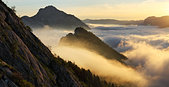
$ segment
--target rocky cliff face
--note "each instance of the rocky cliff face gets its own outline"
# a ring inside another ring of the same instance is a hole
[[[22,74],[23,78],[27,80],[29,82],[36,86],[45,86],[49,87],[53,85],[56,85],[51,81],[52,79],[48,76],[48,72],[46,71],[44,67],[46,67],[50,65],[50,63],[54,57],[48,49],[48,48],[43,45],[40,41],[40,40],[35,37],[29,30],[27,27],[25,27],[21,21],[10,8],[6,7],[6,5],[1,2],[0,5],[0,29],[0,58],[9,65],[10,65]],[[67,83],[70,84],[74,83],[72,79],[72,83],[70,79],[70,82]],[[68,78],[71,79],[71,77]]]
[[[69,29],[75,29],[77,27],[83,27],[87,29],[91,29],[88,26],[79,19],[73,15],[67,14],[64,12],[59,10],[52,6],[48,6],[44,8],[41,8],[37,14],[31,17],[26,16],[22,17],[22,21],[25,22],[23,23],[33,28],[42,27],[46,25],[47,25],[54,28]]]
[[[83,86],[92,87],[112,87],[116,85],[112,84],[109,84],[104,81],[100,80],[99,76],[95,76],[88,70],[81,69],[73,63],[69,62],[68,63],[58,57],[56,58],[44,44],[31,32],[29,27],[27,27],[22,23],[21,19],[17,17],[13,11],[9,8],[1,1],[0,2],[0,87],[85,87]]]
[[[152,16],[154,17],[149,17],[144,20],[143,25],[157,26],[161,28],[169,27],[169,16],[157,17],[156,17]]]
[[[93,52],[93,51],[105,57],[105,58],[119,60],[117,61],[123,62],[123,60],[127,59],[127,58],[113,49],[106,44],[96,36],[92,33],[87,31],[87,30],[84,29],[79,27],[80,28],[76,28],[74,32],[74,34],[70,33],[65,36],[66,37],[61,38],[59,45],[62,46],[71,46],[78,47],[82,48],[81,47],[89,50]]]

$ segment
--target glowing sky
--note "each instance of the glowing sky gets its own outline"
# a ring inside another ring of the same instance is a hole
[[[52,5],[56,7],[61,10],[65,11],[67,13],[73,14],[81,19],[91,18],[92,19],[101,19],[105,18],[118,19],[123,19],[127,20],[132,19],[143,19],[149,16],[162,16],[169,15],[169,0],[1,0],[3,1],[9,6],[16,6],[17,14],[20,16],[26,15],[31,16],[37,13],[38,9],[44,7],[48,5]]]

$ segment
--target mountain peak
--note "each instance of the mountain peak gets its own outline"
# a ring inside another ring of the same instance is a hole
[[[51,13],[60,11],[57,9],[57,8],[51,5],[48,6],[44,7],[46,8],[40,8],[38,13],[42,14],[40,13],[47,13],[45,12],[49,13],[50,12]]]
[[[90,28],[84,23],[79,19],[76,17],[70,14],[68,14],[60,10],[59,10],[53,6],[51,5],[49,6],[44,7],[46,8],[41,8],[36,15],[35,15],[31,17],[22,17],[22,21],[25,22],[23,23],[33,28],[41,27],[45,27],[43,26],[47,25],[56,29],[56,28],[61,29],[75,29],[77,27],[82,27],[89,30]]]
[[[55,9],[57,8],[51,5],[48,6],[46,6],[45,9]]]
[[[43,10],[59,10],[57,8],[51,5],[47,6],[44,8],[40,8]]]

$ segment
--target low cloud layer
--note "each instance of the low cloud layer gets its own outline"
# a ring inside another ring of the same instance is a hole
[[[143,41],[138,43],[132,42],[132,41],[128,43],[129,45],[133,46],[133,49],[128,51],[124,52],[124,56],[125,55],[129,58],[128,63],[129,64],[133,66],[139,67],[139,70],[144,73],[148,76],[151,82],[151,83],[150,87],[167,87],[169,84],[167,81],[169,81],[169,73],[168,75],[169,71],[169,54],[168,56],[169,50],[167,46],[167,48],[159,49],[159,47],[154,47],[151,45],[150,45]]]
[[[117,62],[107,60],[100,55],[98,55],[89,51],[82,49],[66,47],[58,48],[57,45],[58,42],[61,37],[66,35],[69,32],[73,32],[71,31],[65,31],[47,28],[46,30],[46,28],[39,30],[34,30],[34,33],[48,46],[52,46],[52,49],[54,53],[58,54],[66,60],[69,60],[74,62],[81,67],[88,69],[89,69],[96,74],[106,78],[107,80],[115,82],[119,79],[118,81],[125,83],[127,82],[136,83],[138,87],[167,87],[169,84],[168,85],[169,78],[168,80],[169,74],[169,54],[168,56],[169,50],[169,30],[168,28],[162,29],[156,28],[158,27],[146,26],[119,26],[120,28],[118,31],[118,26],[110,25],[109,25],[105,27],[109,27],[107,31],[103,25],[90,25],[94,27],[103,26],[98,29],[94,29],[90,30],[106,43],[113,48],[125,55],[129,58],[126,62],[128,64],[136,68],[137,69],[133,69],[122,65]],[[114,28],[116,27],[117,29]]]
[[[133,31],[133,25],[132,28],[127,30],[126,29],[122,30],[114,30],[114,28],[113,27],[111,31],[111,26],[109,31],[99,30],[94,30],[95,34],[97,34],[103,40],[113,48],[127,56],[129,59],[129,60],[125,62],[132,66],[137,68],[137,69],[140,73],[144,73],[149,81],[149,87],[168,87],[169,83],[168,84],[169,78],[168,80],[169,74],[168,75],[169,69],[169,54],[168,56],[169,50],[169,30],[168,28],[162,29],[156,28],[158,27],[154,27],[148,26],[150,27],[140,26],[136,27]]]
[[[114,82],[126,85],[130,87],[146,87],[148,82],[147,81],[144,75],[138,72],[134,69],[130,67],[128,67],[116,61],[110,60],[107,59],[102,56],[95,53],[89,51],[85,49],[81,48],[70,47],[64,46],[65,47],[60,47],[54,48],[53,52],[58,54],[60,56],[66,60],[71,60],[71,61],[76,63],[77,65],[86,69],[90,69],[91,71],[97,75],[98,75],[106,79],[107,81]]]

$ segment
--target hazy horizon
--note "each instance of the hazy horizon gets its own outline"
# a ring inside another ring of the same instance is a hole
[[[32,16],[36,14],[40,8],[43,8],[49,5],[52,5],[61,10],[65,12],[76,16],[82,20],[87,19],[108,19],[127,20],[142,20],[150,16],[155,16],[159,17],[160,16],[164,16],[169,15],[169,1],[165,0],[126,0],[125,2],[122,0],[114,1],[116,0],[105,0],[107,1],[102,0],[98,1],[94,0],[90,1],[89,0],[85,1],[79,0],[68,0],[70,1],[62,0],[63,1],[57,0],[50,0],[52,1],[46,0],[42,1],[38,0],[34,1],[36,0],[1,0],[3,1],[10,7],[15,6],[17,12],[16,12],[19,16],[23,16],[27,15],[28,16]]]

